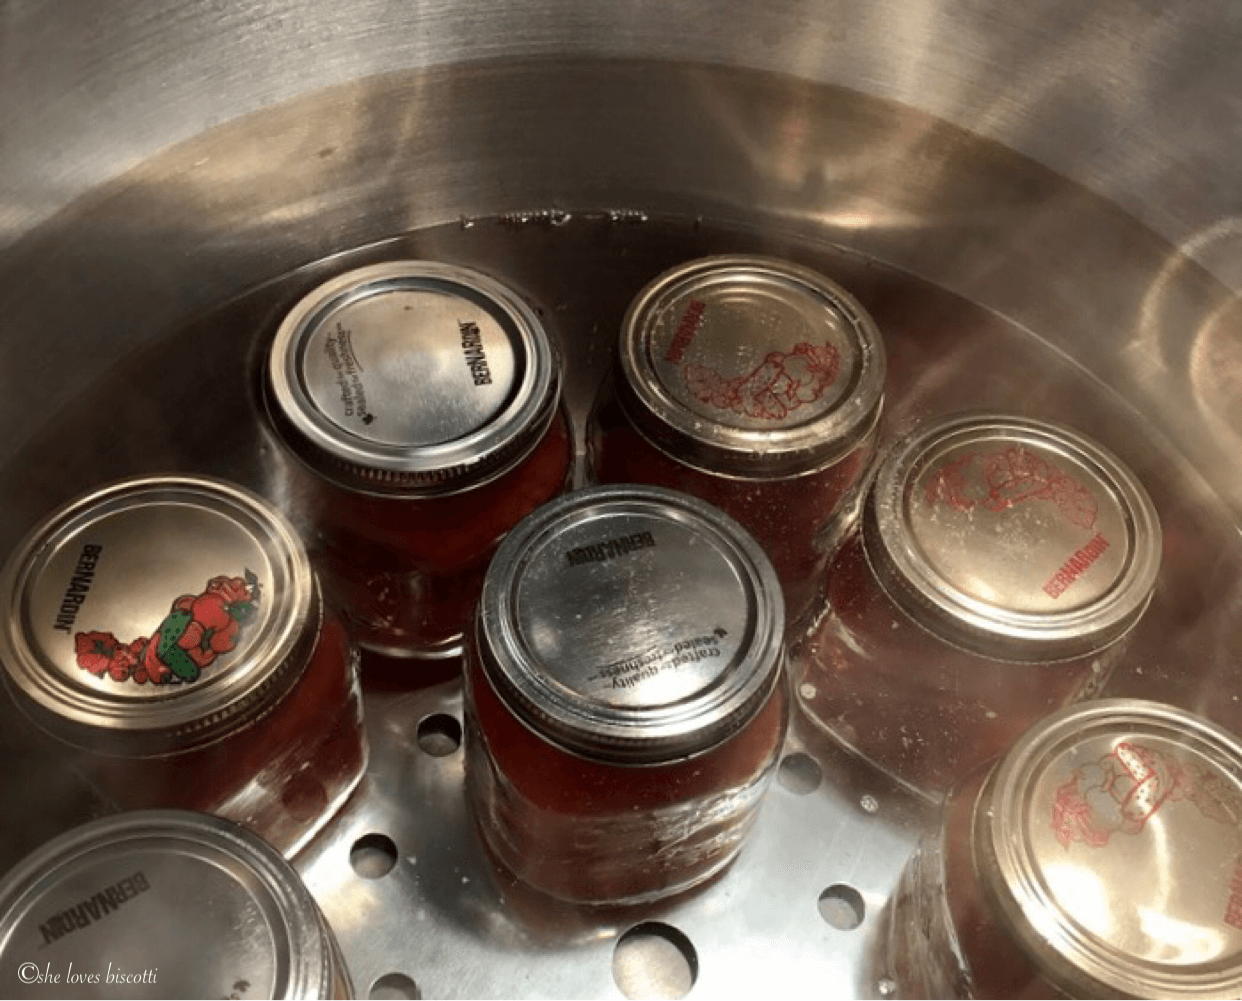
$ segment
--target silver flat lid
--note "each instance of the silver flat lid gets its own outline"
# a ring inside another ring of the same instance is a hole
[[[1112,996],[1193,998],[1238,997],[1242,990],[1242,744],[1217,726],[1177,708],[1134,700],[1104,700],[1061,711],[1028,732],[1006,757],[982,796],[976,815],[976,855],[985,890],[999,905],[1003,920],[1052,982],[1077,997]]]
[[[305,551],[289,523],[258,497],[228,483],[197,477],[154,477],[122,481],[83,497],[54,512],[31,532],[0,573],[0,664],[22,707],[57,736],[89,749],[136,756],[202,745],[265,712],[299,678],[319,630],[319,597]]]
[[[620,764],[670,761],[709,749],[743,726],[763,704],[780,671],[784,605],[776,576],[763,552],[736,522],[700,501],[664,489],[623,486],[593,488],[570,494],[539,509],[508,534],[489,570],[479,607],[477,644],[485,673],[516,715],[542,736],[578,754]]]
[[[79,827],[43,846],[13,869],[0,884],[0,970],[7,996],[60,998],[177,997],[325,998],[334,996],[334,953],[319,911],[294,870],[271,847],[238,825],[202,814],[177,811],[149,811],[114,816]],[[109,973],[137,979],[107,983]]]
[[[879,468],[866,509],[864,539],[871,564],[890,595],[928,629],[970,649],[1002,659],[1051,660],[1087,654],[1115,640],[1135,623],[1149,602],[1160,564],[1161,530],[1151,499],[1132,473],[1101,446],[1072,430],[1024,418],[990,414],[952,416],[916,431],[894,447]]]
[[[808,268],[771,258],[737,255],[712,257],[686,263],[658,277],[637,296],[626,314],[621,335],[622,401],[634,424],[653,442],[680,459],[710,470],[739,475],[788,476],[829,465],[850,452],[875,424],[881,410],[886,367],[883,346],[873,320],[844,289]]]
[[[290,444],[317,470],[351,487],[369,492],[434,493],[466,489],[501,474],[533,448],[552,418],[559,392],[559,371],[554,350],[538,317],[513,291],[486,275],[462,267],[423,261],[390,262],[353,271],[325,283],[301,300],[281,323],[269,356],[269,407]]]

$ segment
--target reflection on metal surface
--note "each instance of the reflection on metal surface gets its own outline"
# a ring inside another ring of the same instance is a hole
[[[1230,296],[1225,288],[1118,208],[1014,153],[940,119],[848,89],[819,86],[792,78],[695,64],[560,58],[410,70],[310,92],[199,134],[54,218],[7,249],[0,264],[0,291],[9,335],[0,340],[0,368],[23,373],[20,387],[0,401],[0,423],[13,430],[0,445],[3,464],[60,409],[93,386],[93,375],[211,306],[299,265],[410,228],[476,215],[507,214],[510,226],[557,229],[552,220],[594,214],[628,220],[670,212],[762,225],[770,235],[748,248],[785,257],[802,237],[830,240],[915,273],[1005,316],[1077,359],[1144,411],[1153,430],[1170,437],[1217,490],[1242,506],[1242,483],[1228,471],[1231,454],[1188,402],[1195,389],[1185,381],[1188,340]],[[952,28],[959,58],[989,79],[1037,68],[1063,49],[1062,40],[1020,17],[1008,34],[993,15],[932,16],[937,35]],[[44,106],[35,131],[6,132],[8,177],[25,176],[32,206],[56,170],[23,166],[67,109]],[[1092,122],[1029,120],[1003,99],[1007,114],[1003,140],[1065,143],[1057,159],[1080,156]],[[184,134],[157,115],[171,105],[139,99],[125,108],[154,109],[141,128],[124,132],[145,154]],[[1167,358],[1140,332],[1142,299],[1170,267],[1177,273],[1161,290],[1157,341],[1180,346]],[[969,81],[929,63],[947,98],[959,84],[964,103],[998,101],[1007,87],[971,91]],[[1178,187],[1169,188],[1168,218],[1221,217]],[[127,17],[118,16],[102,45],[149,41]],[[879,10],[868,27],[846,27],[892,54]],[[1220,337],[1221,366],[1242,368],[1242,347],[1237,337]],[[812,38],[785,18],[772,13],[773,41]],[[1238,72],[1231,59],[1195,66],[1209,77]],[[1180,101],[1213,97],[1181,82],[1167,78]],[[1125,183],[1102,168],[1086,171],[1106,192]],[[1126,164],[1154,163],[1138,132],[1117,137],[1144,150]],[[51,89],[56,77],[53,62],[27,70]],[[1196,6],[1205,19],[1186,29],[1220,31],[1211,8]],[[992,43],[1008,54],[1002,63],[977,62]],[[876,63],[823,63],[867,76]],[[801,169],[787,180],[773,165],[794,157]],[[248,77],[237,110],[254,108],[253,81]],[[120,93],[147,85],[104,62],[123,76]],[[105,174],[133,162],[119,149]],[[519,280],[526,269],[517,262],[497,272]],[[1093,35],[1085,41],[1108,50],[1114,38]],[[150,446],[176,450],[156,429]],[[1064,81],[1053,115],[1075,88]],[[594,341],[587,328],[569,334],[575,341]],[[125,57],[151,56],[138,44]],[[327,69],[298,57],[301,69]],[[1198,136],[1202,122],[1183,116]],[[286,85],[265,93],[290,96]]]
[[[351,993],[331,935],[297,874],[273,848],[236,824],[192,812],[157,810],[124,814],[86,824],[39,848],[0,883],[0,968],[6,972],[5,993],[11,997],[86,997],[251,996],[294,999],[342,998]]]
[[[858,445],[875,422],[882,403],[885,372],[883,342],[872,321],[847,292],[816,273],[778,260],[749,256],[725,256],[690,262],[659,277],[639,294],[627,312],[620,338],[620,380],[627,391],[629,417],[647,436],[679,460],[713,471],[752,477],[800,474],[839,460]]]
[[[1105,450],[1067,427],[996,414],[977,414],[932,421],[901,442],[881,463],[867,508],[865,543],[869,559],[890,595],[934,634],[949,636],[968,648],[1005,660],[1048,661],[1078,656],[1101,649],[1129,630],[1147,607],[1160,565],[1161,537],[1159,519],[1141,483]]]
[[[374,748],[369,778],[330,831],[297,857],[297,867],[329,917],[359,990],[394,974],[411,979],[426,997],[610,997],[682,997],[692,983],[691,997],[756,997],[777,979],[788,996],[856,997],[876,994],[869,957],[882,905],[928,815],[878,778],[869,777],[840,752],[794,733],[786,747],[790,755],[811,758],[823,772],[823,784],[810,796],[774,783],[750,838],[730,870],[703,888],[658,904],[624,908],[590,908],[558,902],[525,889],[487,860],[462,793],[462,750],[438,758],[417,748],[418,720],[443,715],[461,718],[460,689],[451,682],[417,693],[371,692],[367,705]],[[399,853],[393,870],[376,879],[360,873],[349,862],[361,841],[389,838]],[[886,805],[876,815],[858,807],[859,796],[873,795]]]
[[[893,434],[919,416],[974,405],[1073,423],[1114,450],[1150,489],[1165,529],[1163,568],[1151,608],[1109,690],[1177,701],[1237,728],[1242,724],[1242,471],[1242,318],[1235,295],[1242,264],[1236,217],[1238,18],[1230,1],[987,4],[965,0],[890,0],[869,4],[787,0],[736,6],[547,0],[535,5],[298,0],[187,4],[101,0],[91,20],[36,0],[0,5],[0,307],[0,369],[8,378],[0,406],[0,554],[58,502],[123,474],[201,470],[240,480],[291,508],[287,461],[257,429],[258,347],[303,293],[347,266],[421,256],[482,268],[521,287],[560,333],[571,367],[567,398],[578,424],[608,362],[625,303],[660,271],[704,253],[762,253],[795,258],[829,273],[865,303],[889,339]],[[456,694],[440,690],[410,697],[371,692],[374,775],[310,866],[371,996],[614,993],[614,942],[635,921],[664,920],[691,940],[701,965],[695,995],[771,992],[773,949],[804,993],[901,993],[889,970],[862,974],[876,916],[922,821],[901,796],[819,743],[794,736],[756,838],[726,877],[697,896],[638,918],[557,913],[551,927],[518,916],[516,888],[485,879],[463,812]],[[101,808],[88,789],[4,725],[3,861]],[[838,883],[856,888],[867,910],[858,930],[839,933],[815,914],[818,895]],[[411,230],[416,234],[289,275],[307,262]]]
[[[1242,720],[1234,672],[1242,661],[1242,639],[1234,626],[1242,609],[1242,537],[1198,472],[1159,429],[1177,407],[1120,376],[1118,393],[1066,354],[1013,320],[910,275],[774,224],[762,230],[652,214],[646,223],[597,214],[578,214],[559,225],[481,219],[422,231],[308,268],[192,319],[170,325],[203,289],[187,291],[185,304],[156,308],[139,285],[130,306],[151,305],[140,332],[162,331],[160,339],[102,369],[69,410],[42,419],[2,469],[6,514],[0,538],[9,543],[55,503],[108,477],[146,471],[153,462],[230,477],[277,499],[287,495],[287,462],[263,431],[258,398],[263,344],[295,301],[331,274],[378,260],[426,257],[469,264],[513,283],[542,313],[566,352],[567,398],[579,435],[629,300],[647,281],[680,261],[718,252],[778,252],[818,269],[850,290],[876,318],[889,351],[893,436],[927,415],[978,406],[1067,421],[1115,451],[1148,487],[1165,529],[1164,560],[1156,595],[1133,640],[1132,655],[1113,675],[1109,691],[1188,704],[1236,728]],[[927,818],[921,806],[816,735],[796,731],[784,753],[813,759],[823,779],[808,793],[774,782],[751,839],[729,871],[696,894],[629,913],[597,913],[536,900],[490,866],[475,839],[462,791],[461,753],[446,715],[461,724],[459,695],[452,683],[405,696],[373,680],[367,703],[375,757],[369,778],[337,822],[298,862],[337,930],[359,989],[398,990],[408,977],[425,996],[600,996],[616,992],[612,959],[617,938],[636,924],[656,920],[676,928],[692,942],[700,965],[693,997],[769,992],[776,949],[792,993],[894,995],[901,985],[872,961],[882,908]],[[25,753],[10,778],[3,852],[7,859],[92,809],[91,799],[56,767]],[[862,924],[850,932],[835,929],[819,913],[820,894],[837,885],[852,887],[864,903]],[[367,879],[349,861],[355,844],[379,834],[395,847],[391,872]],[[212,391],[210,417],[185,406],[185,381],[168,379],[167,372],[191,372]],[[1079,289],[1058,314],[1067,324],[1037,327],[1071,339],[1082,333]],[[110,286],[106,275],[56,320],[69,324]],[[47,296],[19,297],[26,324],[50,308]],[[82,344],[81,356],[109,358],[126,339]],[[145,439],[116,432],[140,421],[152,431]],[[32,777],[46,810],[29,809]],[[5,343],[4,347],[42,359],[32,346]],[[114,206],[95,218],[105,235]],[[1222,467],[1215,482],[1230,482],[1231,470]]]
[[[1094,996],[1100,991],[1140,997],[1233,996],[1242,985],[1242,904],[1237,885],[1242,836],[1237,825],[1242,814],[1242,743],[1185,712],[1149,702],[1106,700],[1069,710],[1033,728],[1003,760],[976,816],[976,855],[983,883],[997,900],[1011,934],[1038,962],[1044,976],[1078,996]]]
[[[409,496],[465,490],[497,476],[530,451],[551,420],[561,384],[556,356],[537,317],[514,292],[485,275],[436,262],[416,261],[375,265],[332,279],[300,301],[283,321],[272,344],[269,371],[274,408],[314,467],[358,490]]]

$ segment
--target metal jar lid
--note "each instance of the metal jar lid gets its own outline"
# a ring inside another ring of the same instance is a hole
[[[0,884],[0,971],[10,997],[210,997],[331,998],[338,983],[345,982],[326,923],[295,871],[274,849],[239,825],[203,814],[179,811],[146,811],[116,815],[76,828],[41,847],[12,870]],[[108,983],[109,973],[128,979]]]
[[[1102,447],[1072,430],[1024,418],[990,415],[960,415],[937,421],[900,441],[880,464],[864,514],[864,541],[870,562],[886,592],[917,621],[941,637],[986,656],[1022,661],[1046,661],[1086,655],[1109,645],[1134,625],[1150,601],[1160,563],[1161,529],[1151,499],[1131,472]]]
[[[984,789],[975,812],[975,856],[985,894],[998,910],[1000,918],[1048,980],[1077,997],[1237,998],[1242,992],[1242,744],[1219,727],[1182,710],[1152,702],[1116,699],[1081,704],[1053,715],[1027,733],[1009,753]]]
[[[71,743],[97,751],[133,756],[158,754],[207,744],[265,713],[301,675],[319,633],[320,599],[304,548],[287,521],[259,498],[233,485],[205,478],[153,477],[118,482],[61,507],[35,528],[0,573],[0,664],[22,707],[42,726]]]
[[[505,472],[534,448],[554,416],[560,386],[559,363],[549,338],[534,312],[511,290],[490,277],[462,267],[425,261],[399,261],[358,269],[327,282],[302,299],[281,323],[269,356],[269,410],[291,446],[318,471],[348,487],[366,492],[411,495],[450,493],[476,486]]]
[[[703,258],[670,270],[648,285],[631,304],[624,320],[620,340],[621,400],[634,425],[655,444],[683,461],[718,473],[754,477],[792,476],[832,464],[853,450],[874,426],[881,411],[886,368],[883,345],[874,321],[844,289],[808,268],[770,258],[738,255]]]
[[[514,714],[540,735],[573,752],[614,764],[646,764],[670,761],[708,750],[744,726],[763,705],[780,672],[784,607],[777,578],[763,551],[736,522],[701,501],[661,488],[618,486],[591,488],[567,495],[535,511],[507,536],[488,571],[477,616],[477,648],[484,673]]]

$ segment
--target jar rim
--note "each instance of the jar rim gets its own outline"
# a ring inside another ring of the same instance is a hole
[[[782,666],[783,601],[776,575],[763,551],[736,522],[705,503],[670,490],[627,485],[589,488],[563,496],[535,512],[507,536],[488,571],[476,618],[474,647],[484,676],[515,716],[541,737],[579,756],[616,764],[660,764],[704,752],[734,734],[759,712],[773,689]],[[715,618],[704,617],[701,609],[710,607]]]
[[[917,622],[946,641],[995,660],[1046,662],[1089,655],[1115,642],[1136,624],[1152,597],[1160,564],[1162,534],[1155,507],[1139,479],[1113,454],[1078,431],[1026,417],[992,413],[964,413],[934,419],[900,439],[878,465],[864,508],[862,535],[867,559],[884,591]]]
[[[761,255],[717,255],[686,262],[660,275],[639,292],[625,313],[619,343],[620,399],[633,424],[659,448],[700,468],[751,478],[788,477],[836,463],[855,449],[877,423],[883,405],[886,359],[882,339],[874,320],[850,293],[818,272],[795,263]]]
[[[289,691],[308,664],[321,628],[322,603],[306,551],[291,524],[265,501],[241,487],[211,478],[174,475],[124,479],[68,502],[36,524],[0,573],[0,665],[19,706],[42,728],[70,744],[103,753],[140,757],[204,746],[262,715]]]
[[[513,289],[488,275],[466,267],[434,261],[402,260],[368,266],[341,274],[310,291],[282,318],[268,354],[265,393],[268,412],[285,443],[317,473],[352,490],[379,495],[432,496],[472,489],[504,474],[533,450],[555,416],[561,381],[558,351],[536,313]]]

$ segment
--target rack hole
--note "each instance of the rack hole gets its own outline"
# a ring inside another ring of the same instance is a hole
[[[398,853],[396,845],[390,837],[380,833],[369,833],[358,839],[350,850],[350,865],[359,876],[369,879],[378,879],[388,874],[394,867],[397,861]]]
[[[806,795],[818,788],[822,780],[822,771],[818,763],[811,756],[801,753],[794,753],[783,758],[778,769],[778,779],[782,786],[799,795]]]
[[[387,1001],[387,999],[421,999],[422,995],[415,981],[406,975],[399,973],[388,973],[375,980],[371,987],[368,997],[374,1001]]]
[[[421,720],[417,729],[417,742],[422,751],[432,756],[439,757],[450,755],[460,747],[462,736],[461,724],[453,715],[438,713],[427,716]]]
[[[681,999],[689,993],[697,978],[698,960],[694,947],[687,937],[676,928],[659,922],[648,922],[631,928],[619,940],[615,949],[612,967],[615,982],[625,997],[631,999]]]
[[[863,922],[865,915],[865,903],[860,893],[853,887],[846,884],[835,884],[822,891],[818,901],[818,908],[821,916],[831,927],[844,931],[856,929]]]

